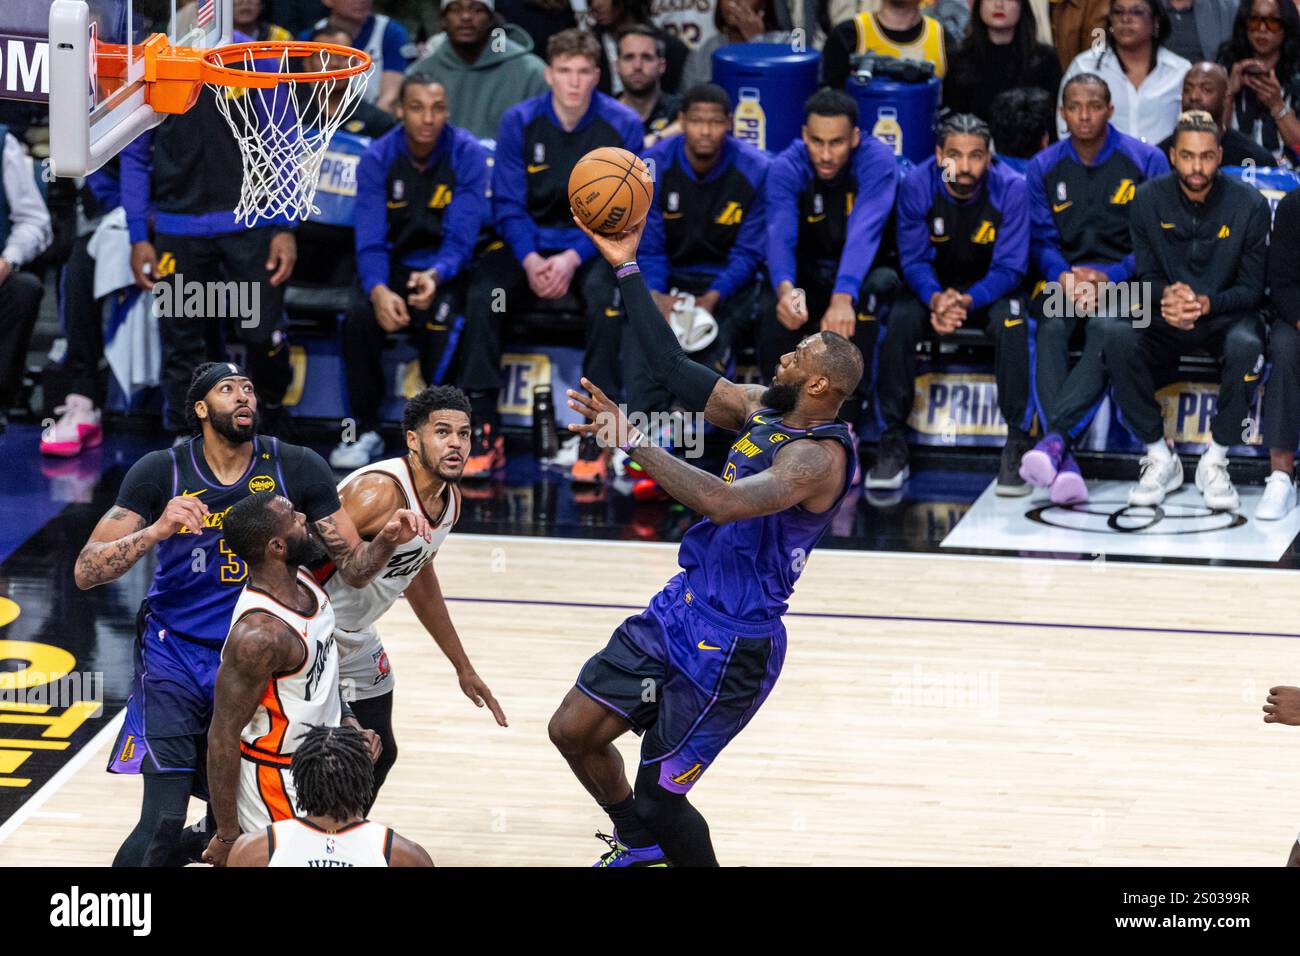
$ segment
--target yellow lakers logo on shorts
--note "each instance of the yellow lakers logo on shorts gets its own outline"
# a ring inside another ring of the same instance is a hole
[[[676,775],[671,778],[674,783],[683,784],[690,783],[696,780],[702,771],[702,764],[696,763],[691,767],[681,773]]]
[[[135,746],[134,741],[135,739],[133,735],[128,735],[125,740],[123,748],[119,758],[120,763],[129,761],[133,758]]]
[[[275,481],[269,476],[263,475],[253,477],[250,481],[248,485],[250,492],[256,493],[274,491],[276,487]]]

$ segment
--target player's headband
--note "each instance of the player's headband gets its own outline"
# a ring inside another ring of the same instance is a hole
[[[195,383],[192,393],[195,397],[195,401],[202,400],[213,387],[224,379],[234,377],[248,377],[246,373],[234,363],[222,362],[212,364],[200,377]]]

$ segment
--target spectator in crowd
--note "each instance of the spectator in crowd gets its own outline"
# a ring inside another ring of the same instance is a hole
[[[950,48],[955,48],[966,33],[970,16],[970,6],[963,0],[920,0],[920,12],[938,21],[943,28]],[[830,25],[836,26],[865,12],[876,13],[882,8],[882,0],[830,0],[826,5]],[[1043,16],[1047,13],[1046,0],[1030,0],[1034,4],[1041,7]],[[1043,31],[1044,35],[1039,38],[1041,42],[1050,42],[1050,33]]]
[[[865,11],[834,27],[827,39],[822,56],[822,80],[825,85],[838,89],[843,89],[852,71],[851,60],[853,56],[869,53],[889,57],[910,59],[933,64],[935,76],[944,77],[947,65],[947,43],[944,30],[939,21],[921,13],[919,0],[883,0],[878,12]]]
[[[1229,70],[1229,90],[1233,105],[1233,126],[1268,150],[1278,162],[1293,162],[1300,148],[1300,122],[1292,105],[1300,102],[1300,15],[1291,0],[1241,0],[1229,40],[1219,52],[1219,62]]]
[[[964,40],[952,53],[944,82],[943,105],[954,112],[974,114],[987,122],[991,120],[990,103],[996,95],[1014,87],[1037,87],[1054,97],[1059,89],[1061,70],[1054,49],[1036,40],[1037,29],[1032,9],[1020,0],[977,0],[976,14],[972,17]]]
[[[897,285],[897,273],[877,266],[897,188],[896,162],[891,148],[858,130],[858,104],[840,90],[821,90],[807,100],[802,135],[773,160],[766,179],[767,265],[778,302],[775,311],[761,313],[756,335],[760,373],[772,376],[782,355],[792,350],[803,337],[816,331],[831,331],[853,340],[865,356],[867,372],[856,394],[844,403],[840,416],[854,425],[872,392],[871,369],[879,327],[878,314]]]
[[[716,0],[698,0],[688,3],[677,0],[651,0],[650,14],[653,25],[682,41],[692,51],[711,39],[717,30],[715,11]]]
[[[299,223],[297,230],[299,253],[293,275],[295,285],[348,286],[353,284],[356,271],[354,230],[350,227],[321,223],[309,219]],[[398,122],[394,116],[361,99],[355,103],[352,114],[340,128],[341,132],[374,140],[389,130]],[[351,39],[346,32],[328,26],[312,34],[312,42],[348,45]],[[332,115],[343,106],[347,84],[332,85],[325,106],[325,115]],[[342,58],[331,55],[326,58],[324,69],[343,68]],[[305,60],[300,62],[303,69],[316,69],[320,64],[316,60]],[[315,95],[315,91],[299,89],[300,95],[307,96]]]
[[[1029,205],[1024,178],[993,160],[991,131],[983,120],[971,114],[952,114],[939,128],[935,156],[913,169],[900,185],[896,224],[901,265],[907,288],[894,301],[881,349],[878,392],[884,427],[877,461],[866,478],[868,489],[898,490],[909,476],[906,424],[913,405],[917,345],[926,338],[947,336],[962,327],[981,328],[993,346],[998,403],[1008,428],[996,488],[998,495],[1019,496],[1029,491],[1017,473],[1031,423],[1029,326],[1026,301],[1020,292],[1029,261]]]
[[[1003,92],[994,97],[989,106],[989,123],[998,160],[1023,175],[1031,158],[1048,145],[1055,124],[1054,95],[1040,89],[1031,87],[1018,87]]]
[[[663,38],[654,28],[638,25],[634,25],[625,29],[618,39],[618,54],[615,67],[621,81],[622,91],[616,99],[635,111],[643,120],[645,136],[644,148],[649,149],[657,142],[683,131],[677,116],[681,110],[681,98],[663,91],[661,81],[666,65]]]
[[[591,31],[601,45],[601,74],[598,91],[615,96],[622,92],[621,80],[614,66],[618,57],[618,37],[631,26],[639,25],[652,28],[665,44],[665,71],[661,82],[664,89],[671,93],[677,93],[682,87],[683,70],[690,50],[680,39],[654,26],[650,16],[648,0],[591,0],[589,7],[592,19]]]
[[[1062,69],[1067,69],[1078,55],[1094,48],[1096,39],[1106,31],[1110,0],[1052,0],[1050,17],[1053,41]]]
[[[509,24],[499,28],[494,25],[494,0],[442,0],[442,19],[445,32],[435,39],[433,51],[410,70],[431,76],[446,89],[453,111],[450,122],[482,140],[495,139],[505,110],[546,90],[545,65],[532,51],[532,40],[519,28]]]
[[[1274,212],[1268,259],[1267,283],[1273,307],[1274,318],[1269,337],[1270,376],[1264,395],[1262,413],[1262,438],[1270,453],[1271,470],[1255,514],[1257,520],[1279,520],[1295,507],[1294,463],[1297,446],[1300,442],[1300,269],[1300,190],[1293,190],[1280,201]]]
[[[732,104],[725,89],[704,83],[687,91],[682,110],[683,134],[658,144],[644,155],[655,171],[656,189],[637,257],[651,294],[667,321],[682,301],[680,293],[693,296],[695,305],[713,315],[719,332],[713,344],[691,357],[724,373],[735,334],[750,324],[759,290],[759,277],[766,246],[764,192],[769,157],[732,136]],[[623,349],[627,402],[634,411],[665,411],[673,405],[673,396],[654,383],[648,363],[636,348]]]
[[[361,159],[357,170],[356,255],[361,292],[343,326],[344,357],[349,403],[359,433],[355,441],[341,443],[329,457],[333,468],[356,469],[380,456],[385,446],[378,432],[378,417],[385,390],[381,358],[388,336],[405,330],[415,343],[426,385],[442,384],[450,370],[463,317],[467,281],[465,275],[480,228],[487,217],[488,153],[471,134],[449,123],[446,90],[428,75],[416,73],[406,76],[400,92],[401,125],[377,140]]]
[[[44,290],[40,278],[20,270],[50,247],[53,240],[52,220],[37,187],[31,160],[21,143],[6,127],[0,126],[0,277],[0,434],[7,428],[7,413],[18,395],[27,351],[39,312]]]
[[[1131,211],[1136,278],[1150,288],[1149,324],[1117,322],[1106,327],[1105,359],[1113,380],[1115,397],[1128,428],[1146,448],[1138,482],[1127,495],[1130,506],[1157,506],[1183,483],[1183,465],[1164,437],[1164,421],[1155,390],[1176,376],[1179,357],[1192,350],[1205,348],[1221,365],[1221,381],[1210,441],[1197,466],[1195,482],[1207,509],[1234,512],[1240,505],[1228,471],[1227,448],[1241,442],[1254,390],[1263,370],[1264,329],[1260,313],[1265,286],[1270,217],[1269,203],[1254,187],[1220,173],[1219,127],[1206,112],[1194,111],[1179,117],[1171,160],[1175,172],[1139,187]]]
[[[1223,43],[1229,39],[1238,0],[1168,0],[1167,10],[1171,23],[1171,32],[1166,45],[1171,51],[1192,63],[1214,59]]]
[[[293,39],[292,34],[285,28],[268,21],[265,15],[265,0],[232,0],[233,25],[236,30],[255,41],[265,41],[286,42]]]
[[[294,36],[298,36],[311,29],[314,23],[329,14],[328,9],[323,5],[322,0],[266,0],[269,19],[289,30]]]
[[[1108,383],[1103,354],[1107,326],[1134,319],[1124,305],[1133,306],[1132,286],[1119,286],[1133,278],[1134,262],[1129,207],[1137,185],[1170,171],[1163,151],[1116,130],[1109,122],[1114,111],[1106,84],[1095,73],[1074,75],[1065,85],[1063,109],[1069,136],[1033,158],[1026,172],[1032,216],[1031,260],[1046,285],[1033,298],[1030,311],[1036,321],[1036,392],[1044,438],[1024,457],[1020,474],[1032,485],[1049,488],[1052,502],[1069,505],[1087,500],[1087,489],[1069,447],[1089,425]],[[1086,322],[1082,356],[1072,371],[1068,365],[1068,347],[1080,324]],[[1128,296],[1110,294],[1122,288]]]
[[[507,23],[523,29],[531,38],[533,51],[545,51],[551,36],[560,31],[577,27],[577,20],[570,0],[496,0],[495,7],[497,12]]]
[[[95,293],[96,259],[89,253],[95,230],[105,215],[121,206],[119,161],[116,157],[104,167],[87,177],[82,197],[82,205],[86,226],[74,243],[68,259],[61,270],[59,303],[62,328],[67,347],[63,368],[66,385],[63,401],[54,409],[59,418],[43,430],[39,446],[41,453],[61,457],[74,457],[86,449],[101,444],[101,409],[106,391],[101,385],[100,365],[105,349],[103,308]]]
[[[493,222],[506,245],[478,261],[471,284],[462,348],[465,364],[461,386],[470,395],[476,432],[464,476],[483,478],[506,464],[496,398],[500,387],[500,303],[516,314],[530,293],[540,299],[557,300],[575,292],[587,317],[584,374],[595,382],[619,382],[621,320],[613,271],[574,222],[568,196],[568,178],[576,162],[593,148],[612,146],[639,152],[644,134],[640,116],[597,90],[601,45],[591,34],[576,29],[556,33],[549,41],[546,79],[551,91],[521,102],[504,114],[497,143],[492,178]],[[583,438],[570,477],[584,484],[604,481],[610,454],[592,439]]]
[[[352,36],[352,46],[369,54],[375,65],[364,98],[379,108],[391,113],[395,110],[402,79],[409,62],[409,36],[405,28],[387,15],[373,13],[374,0],[322,0],[329,12],[329,16],[316,22],[312,28],[301,35],[304,40],[313,32],[332,26],[344,30]]]
[[[712,58],[715,51],[731,44],[756,42],[763,43],[784,43],[790,40],[790,32],[781,28],[773,0],[718,0],[714,13],[716,31],[711,38],[701,43],[689,53],[682,79],[684,88],[690,88],[702,83],[709,83],[712,78]]]
[[[387,15],[402,25],[411,39],[415,41],[407,55],[407,60],[416,59],[421,46],[443,30],[439,8],[428,0],[376,0],[376,11]]]
[[[1107,19],[1105,49],[1085,50],[1072,61],[1065,73],[1066,80],[1080,73],[1088,72],[1098,74],[1108,86],[1114,109],[1113,124],[1119,131],[1155,145],[1172,132],[1180,111],[1182,80],[1191,64],[1165,47],[1170,31],[1170,21],[1159,0],[1112,0]],[[1058,133],[1063,138],[1067,133],[1063,116],[1058,122]]]
[[[231,321],[233,332],[247,347],[246,367],[257,390],[262,433],[287,435],[291,424],[281,402],[292,377],[283,326],[284,286],[296,266],[297,244],[293,231],[281,221],[248,229],[233,215],[242,188],[243,164],[239,147],[210,90],[203,89],[190,112],[167,117],[156,129],[140,136],[120,154],[122,199],[132,246],[131,264],[137,285],[150,293],[162,281],[174,286],[159,302],[183,303],[184,284],[236,282],[252,289],[257,315]],[[205,361],[225,359],[220,350],[219,319],[185,314],[189,309],[159,309],[165,429],[179,442],[189,437],[185,399],[194,370]]]
[[[1198,62],[1191,67],[1184,78],[1181,102],[1183,110],[1204,110],[1214,117],[1222,131],[1223,166],[1241,166],[1249,164],[1264,167],[1275,165],[1275,157],[1267,149],[1232,126],[1228,97],[1228,73],[1222,65],[1210,62]],[[1172,134],[1159,144],[1161,151],[1167,155],[1173,144]]]

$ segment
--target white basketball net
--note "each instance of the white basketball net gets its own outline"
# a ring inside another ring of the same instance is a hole
[[[345,77],[320,79],[312,70],[325,70],[329,54],[291,55],[287,49],[276,64],[274,58],[257,59],[246,51],[242,63],[226,63],[229,68],[257,71],[260,62],[262,71],[297,74],[303,78],[284,81],[271,88],[243,88],[208,84],[239,145],[243,163],[243,186],[235,217],[250,229],[261,221],[281,218],[296,222],[321,211],[314,203],[322,161],[332,137],[353,112],[366,91],[371,70]],[[357,53],[346,65],[352,68],[366,62],[363,54]],[[329,68],[339,68],[338,62],[329,62]]]

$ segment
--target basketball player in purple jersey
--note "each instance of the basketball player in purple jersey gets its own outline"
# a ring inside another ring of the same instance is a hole
[[[680,571],[641,613],[623,622],[605,648],[588,661],[549,724],[550,736],[580,781],[611,817],[615,830],[599,866],[718,865],[705,819],[686,799],[691,788],[760,707],[779,676],[785,650],[784,612],[796,581],[848,489],[855,465],[855,447],[848,426],[836,417],[844,398],[853,394],[864,371],[859,349],[841,335],[826,331],[809,335],[781,359],[771,387],[737,385],[687,358],[654,303],[634,259],[643,226],[614,237],[587,233],[617,273],[629,323],[658,383],[718,427],[740,432],[719,478],[650,445],[595,383],[581,379],[590,396],[569,390],[570,405],[591,421],[570,429],[620,445],[669,494],[704,516],[684,536],[679,554]],[[630,729],[644,736],[635,788],[629,785],[614,740]]]

